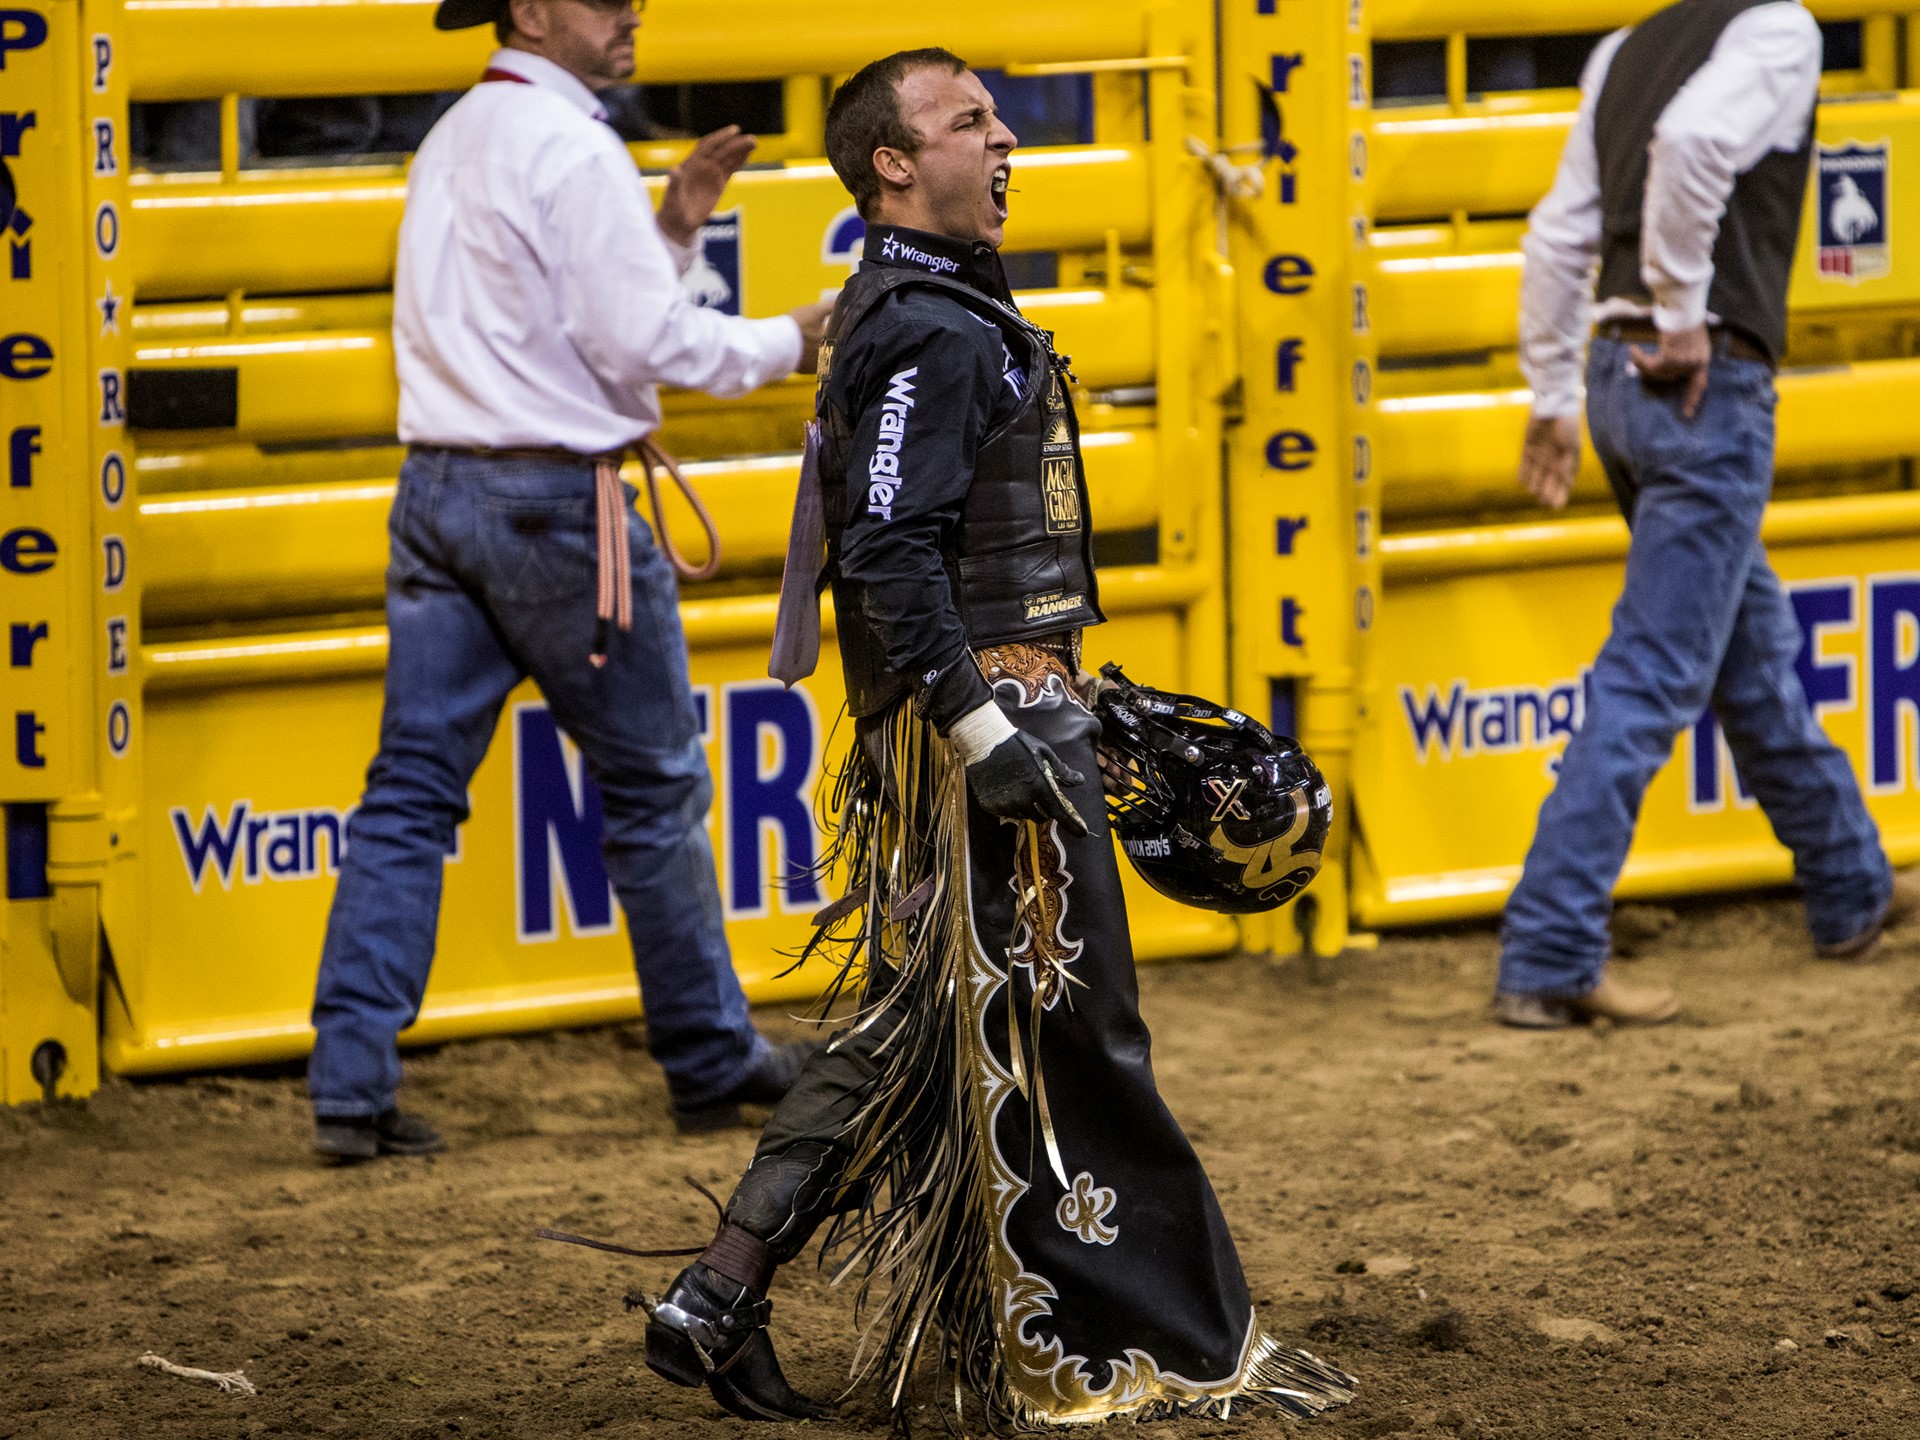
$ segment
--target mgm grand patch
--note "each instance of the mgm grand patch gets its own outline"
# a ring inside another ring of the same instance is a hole
[[[1082,513],[1073,457],[1046,458],[1043,463],[1043,485],[1046,509],[1046,529],[1049,534],[1075,533],[1082,528]]]
[[[1024,621],[1029,624],[1036,624],[1074,614],[1085,606],[1086,598],[1084,592],[1069,592],[1054,590],[1023,597]]]

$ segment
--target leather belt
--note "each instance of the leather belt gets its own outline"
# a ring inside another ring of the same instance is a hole
[[[505,447],[501,448],[415,443],[410,448],[420,452],[458,455],[476,458],[571,463],[594,465],[604,461],[622,461],[625,451],[613,451],[590,454],[572,451],[563,447]]]
[[[1762,348],[1737,331],[1723,326],[1711,326],[1708,332],[1716,354],[1766,365],[1770,370],[1776,368],[1773,358]],[[1602,323],[1595,328],[1595,336],[1620,343],[1659,345],[1661,336],[1653,321],[1641,319],[1614,319]]]

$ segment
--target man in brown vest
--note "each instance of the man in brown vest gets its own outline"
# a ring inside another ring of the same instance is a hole
[[[1552,509],[1567,503],[1578,467],[1582,351],[1587,351],[1584,396],[1592,439],[1633,535],[1613,630],[1594,665],[1586,721],[1567,749],[1505,919],[1496,1013],[1509,1026],[1554,1029],[1584,1018],[1658,1024],[1679,1009],[1671,990],[1621,985],[1607,974],[1610,905],[1645,790],[1680,734],[1711,703],[1744,781],[1793,855],[1818,955],[1856,961],[1874,952],[1884,927],[1920,908],[1920,886],[1893,876],[1847,758],[1817,725],[1795,669],[1801,628],[1758,538],[1773,474],[1774,373],[1787,342],[1786,298],[1809,166],[1821,57],[1820,29],[1797,0],[1684,0],[1597,46],[1583,78],[1581,106],[1552,190],[1531,215],[1522,302],[1521,363],[1536,397],[1521,466],[1522,485]]]

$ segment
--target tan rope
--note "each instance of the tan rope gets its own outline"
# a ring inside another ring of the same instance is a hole
[[[715,523],[701,499],[683,475],[676,460],[655,441],[651,435],[638,442],[636,452],[644,470],[658,543],[681,579],[690,582],[706,581],[717,575],[721,562],[721,544]],[[706,534],[710,554],[704,564],[696,567],[683,556],[672,540],[663,508],[655,469],[656,465],[666,472],[690,505]]]
[[[632,588],[630,546],[626,522],[624,496],[617,459],[603,458],[596,464],[597,601],[597,621],[594,648],[589,660],[597,669],[606,665],[610,624],[627,633],[632,628]]]

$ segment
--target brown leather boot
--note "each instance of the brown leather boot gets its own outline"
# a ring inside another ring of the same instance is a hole
[[[1526,992],[1496,992],[1495,1013],[1500,1023],[1517,1028],[1550,1030],[1603,1018],[1617,1025],[1653,1025],[1668,1022],[1678,1013],[1679,1003],[1676,993],[1667,987],[1622,985],[1604,971],[1599,984],[1585,995],[1570,1000]]]
[[[1879,920],[1846,940],[1828,945],[1815,944],[1815,953],[1819,958],[1857,964],[1878,960],[1885,931],[1911,921],[1920,914],[1920,871],[1896,872],[1893,878],[1893,890],[1886,910]]]

